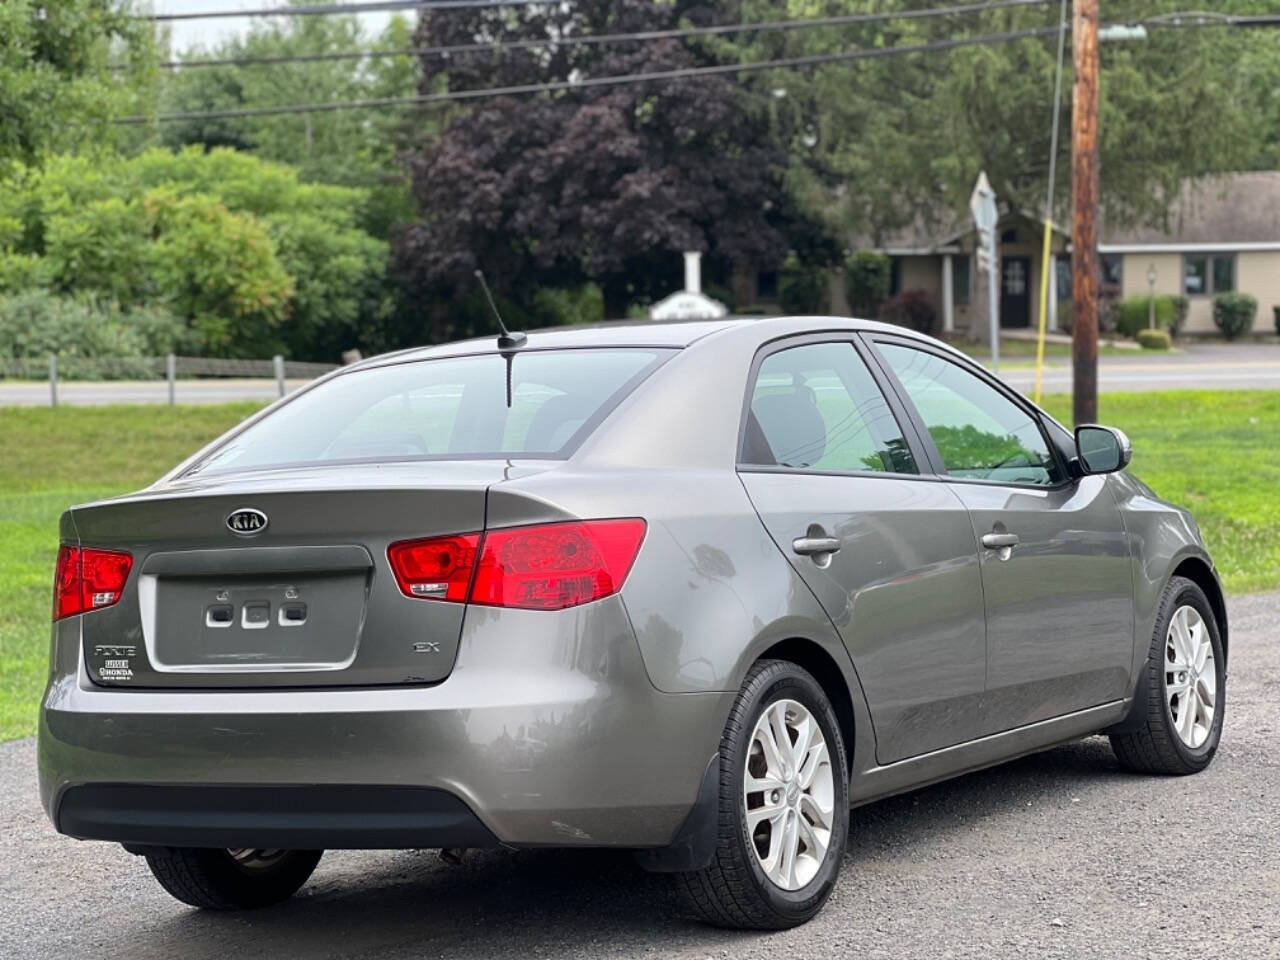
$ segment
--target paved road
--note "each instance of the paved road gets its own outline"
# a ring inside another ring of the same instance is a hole
[[[1124,356],[1104,356],[1100,358],[1099,384],[1102,391],[1135,391],[1193,389],[1280,389],[1280,343],[1243,344],[1216,344],[1192,346],[1177,354],[1157,355],[1135,351]],[[150,381],[61,382],[58,402],[68,405],[167,403],[167,384],[162,380]],[[279,395],[275,380],[233,379],[179,380],[176,391],[178,403],[203,404],[246,400],[271,401]],[[51,400],[47,382],[0,381],[0,405],[47,406]],[[1066,393],[1071,391],[1071,368],[1068,360],[1052,357],[1045,371],[1044,390],[1048,393]],[[1006,361],[1002,375],[1008,383],[1030,394],[1035,376],[1024,356]],[[307,381],[289,380],[286,387],[291,391]]]
[[[430,852],[329,853],[299,897],[277,909],[236,915],[205,915],[172,901],[153,884],[143,863],[111,846],[56,837],[37,808],[32,741],[0,744],[0,956],[10,960],[37,958],[270,958],[274,960],[350,958],[694,958],[1086,958],[1280,958],[1280,700],[1279,594],[1233,599],[1230,701],[1223,746],[1209,771],[1193,778],[1146,778],[1120,773],[1104,739],[1092,738],[861,809],[853,817],[851,847],[838,889],[823,914],[803,929],[770,935],[726,933],[675,917],[664,878],[642,874],[623,855],[544,852],[471,854],[461,867],[448,867]]]
[[[166,380],[106,381],[97,382],[63,381],[59,383],[58,400],[60,405],[90,405],[168,403],[168,389]],[[280,394],[275,379],[228,378],[212,379],[178,380],[175,389],[176,402],[184,404],[214,404],[241,401],[274,401]],[[49,406],[51,401],[48,381],[0,381],[0,405],[35,406]],[[286,380],[286,391],[292,391],[310,381],[303,379]]]
[[[1197,389],[1280,389],[1280,343],[1261,342],[1245,344],[1187,344],[1177,352],[1164,354],[1133,350],[1120,355],[1106,355],[1099,358],[1099,387],[1103,392]],[[1070,357],[1052,356],[1046,359],[1044,386],[1045,393],[1070,393],[1072,386],[1072,371]],[[1029,394],[1034,386],[1034,364],[1023,356],[1008,358],[1002,365],[1002,379]]]

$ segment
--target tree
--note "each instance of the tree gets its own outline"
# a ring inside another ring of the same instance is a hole
[[[414,95],[417,79],[416,61],[410,56],[362,58],[360,52],[401,50],[411,46],[411,29],[405,17],[395,16],[379,38],[371,39],[354,16],[288,18],[257,23],[250,33],[223,41],[211,51],[194,51],[183,56],[188,61],[327,55],[352,55],[341,59],[186,67],[164,78],[158,106],[162,112],[192,113],[359,100]],[[200,118],[164,124],[157,138],[172,149],[197,143],[208,148],[227,146],[296,167],[304,180],[359,187],[369,192],[369,202],[362,206],[363,226],[384,239],[395,222],[409,218],[408,180],[396,157],[407,146],[411,131],[404,110],[340,110],[327,112],[272,114],[258,117]]]
[[[103,295],[128,310],[154,304],[174,311],[197,332],[211,355],[255,357],[281,351],[301,358],[335,358],[343,348],[372,341],[381,345],[379,328],[390,310],[385,280],[388,246],[359,228],[366,193],[355,188],[303,183],[295,170],[222,147],[209,152],[190,147],[176,154],[155,148],[130,159],[104,154],[51,156],[42,168],[20,167],[0,183],[0,294],[44,285],[58,293]]]
[[[137,75],[148,71],[153,53],[150,30],[128,17],[128,4],[107,0],[6,0],[0,4],[0,147],[0,165],[12,160],[31,162],[46,152],[92,142],[99,144],[113,142],[119,133],[110,126],[111,117],[127,108],[137,93]],[[109,61],[114,59],[130,69],[111,71]]]
[[[788,252],[789,230],[799,222],[783,188],[787,152],[771,133],[767,100],[723,76],[592,88],[489,100],[454,110],[409,158],[420,220],[394,242],[399,264],[423,302],[438,304],[429,320],[434,339],[454,332],[445,303],[473,289],[472,271],[481,266],[514,299],[527,303],[537,285],[572,286],[595,280],[603,289],[607,316],[623,316],[629,304],[663,295],[673,287],[681,250],[705,250],[712,268],[776,266]],[[552,41],[542,48],[424,58],[422,90],[454,90],[677,69],[712,62],[702,51],[673,40],[585,46],[556,42],[579,35],[668,28],[697,13],[686,3],[586,0],[572,5],[539,5],[517,10],[456,10],[423,15],[416,36],[419,46],[545,38]]]
[[[787,91],[784,102],[807,141],[792,148],[792,193],[848,236],[878,237],[916,222],[944,232],[963,214],[976,174],[985,168],[1001,201],[1016,209],[1042,213],[1049,161],[1056,37],[1047,37],[828,65],[807,72],[789,71],[760,76],[751,83]],[[1183,177],[1275,164],[1276,112],[1271,94],[1280,79],[1280,52],[1268,30],[1150,29],[1148,41],[1103,44],[1101,136],[1102,199],[1113,222],[1161,222]],[[1002,10],[977,16],[889,21],[831,28],[749,34],[723,42],[745,60],[921,44],[967,34],[999,33],[1056,24],[1057,10],[1040,8]],[[1109,0],[1106,19],[1121,22],[1187,7],[1181,0]],[[1063,215],[1070,197],[1069,136],[1060,137],[1057,193]],[[778,19],[779,7],[768,0],[745,0],[745,19]],[[937,6],[936,0],[888,0],[877,7],[886,10]],[[1215,12],[1259,12],[1256,1],[1225,0]],[[1062,130],[1070,125],[1070,56],[1063,91]],[[811,4],[795,1],[787,9],[791,16],[814,16]]]

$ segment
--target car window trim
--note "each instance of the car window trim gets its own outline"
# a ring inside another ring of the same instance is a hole
[[[840,330],[836,331],[816,331],[779,337],[759,344],[749,369],[740,417],[735,470],[740,473],[782,473],[794,475],[816,475],[858,477],[876,477],[919,480],[931,478],[921,466],[929,463],[924,458],[926,451],[915,434],[915,430],[907,428],[906,412],[892,390],[887,390],[875,364],[870,362],[859,347],[857,331]],[[770,356],[783,350],[817,343],[842,343],[848,345],[865,366],[893,415],[917,467],[917,473],[864,470],[837,471],[828,469],[798,468],[775,465],[744,463],[743,458],[746,441],[746,429],[751,410],[751,403],[760,366]]]
[[[1004,487],[1029,490],[1057,490],[1074,483],[1072,472],[1064,461],[1057,443],[1047,435],[1041,411],[1023,397],[970,358],[913,338],[877,332],[865,332],[860,334],[884,374],[906,408],[912,423],[925,447],[935,475],[948,482]],[[1036,484],[1010,481],[953,476],[949,473],[924,420],[888,361],[877,347],[880,342],[929,353],[974,375],[1027,414],[1038,430],[1049,454],[1063,479],[1053,484]]]

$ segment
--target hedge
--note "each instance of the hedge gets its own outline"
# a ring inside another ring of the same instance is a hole
[[[1222,293],[1215,296],[1213,303],[1213,321],[1227,339],[1232,340],[1249,332],[1252,328],[1257,310],[1257,300],[1252,295],[1241,293]]]

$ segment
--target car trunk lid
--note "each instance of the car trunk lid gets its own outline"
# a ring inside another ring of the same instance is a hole
[[[466,605],[403,595],[387,563],[387,546],[405,538],[481,531],[484,527],[487,489],[513,472],[510,462],[461,461],[420,464],[277,471],[176,483],[124,498],[72,510],[80,545],[130,551],[134,569],[118,604],[81,615],[86,667],[95,683],[136,687],[221,687],[338,686],[437,682],[448,675],[454,662]],[[527,474],[549,466],[531,464],[514,468]]]

